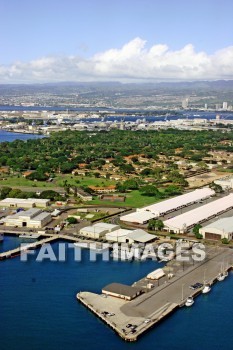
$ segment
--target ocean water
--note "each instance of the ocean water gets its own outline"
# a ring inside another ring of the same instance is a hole
[[[45,261],[41,263],[35,261],[35,257],[30,257],[29,262],[21,262],[18,257],[0,262],[0,326],[1,332],[0,349],[16,350],[20,349],[29,350],[51,350],[60,349],[73,350],[79,349],[94,350],[126,350],[130,349],[141,350],[157,349],[161,350],[174,349],[181,350],[212,349],[231,350],[233,342],[232,322],[233,306],[232,299],[233,279],[231,274],[224,282],[216,284],[209,295],[202,295],[197,298],[193,307],[188,309],[182,308],[145,334],[135,343],[127,343],[122,340],[107,326],[78,302],[75,297],[77,292],[86,290],[100,293],[102,287],[110,282],[132,283],[160,265],[156,262],[149,261],[145,262],[104,262],[100,260],[96,262],[89,262],[89,251],[83,249],[82,254],[83,258],[82,262],[75,262],[73,258],[73,251],[68,249],[66,262],[55,262]],[[54,243],[53,248],[57,257],[58,243]]]
[[[9,142],[13,141],[17,139],[22,140],[34,139],[43,137],[42,135],[30,134],[23,134],[19,133],[9,132],[2,130],[0,130],[0,142],[9,141]]]

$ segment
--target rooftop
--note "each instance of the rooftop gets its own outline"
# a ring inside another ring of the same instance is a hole
[[[189,211],[170,219],[164,221],[164,225],[170,228],[179,229],[184,229],[184,226],[188,228],[195,224],[199,223],[206,220],[211,217],[218,214],[219,213],[227,210],[233,207],[233,194],[228,195],[216,200]]]
[[[154,237],[156,236],[147,233],[147,232],[141,229],[136,229],[138,230],[131,231],[128,235],[129,238],[133,239],[133,240],[141,243],[145,243],[150,241],[156,238]]]
[[[208,225],[203,227],[204,230],[211,228],[217,229],[227,232],[225,233],[229,233],[233,232],[233,217],[228,217],[220,219]]]
[[[126,285],[118,283],[112,283],[102,288],[103,293],[104,292],[108,292],[120,295],[123,295],[129,297],[134,297],[136,293],[141,292],[141,289],[139,288],[133,287]]]

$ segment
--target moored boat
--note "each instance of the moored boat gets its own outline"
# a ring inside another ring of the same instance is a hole
[[[194,300],[193,297],[188,297],[185,303],[185,306],[189,307],[193,305],[194,304]]]
[[[206,284],[202,290],[202,293],[205,294],[209,293],[211,290],[211,288],[209,284]]]

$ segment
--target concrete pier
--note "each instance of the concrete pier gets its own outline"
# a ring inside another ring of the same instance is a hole
[[[52,236],[54,237],[52,237],[44,238],[44,239],[37,241],[33,243],[30,243],[26,245],[22,246],[19,247],[2,253],[0,253],[0,260],[4,260],[6,259],[15,257],[31,249],[36,249],[40,248],[43,244],[45,244],[57,241],[60,238]]]
[[[202,292],[202,288],[194,290],[190,289],[190,286],[198,282],[203,283],[204,278],[206,283],[212,285],[217,281],[217,277],[221,269],[223,261],[225,266],[224,271],[232,270],[233,252],[231,249],[225,249],[219,248],[210,252],[206,260],[188,268],[184,271],[178,273],[172,279],[166,280],[160,285],[155,285],[152,290],[145,290],[145,293],[133,300],[129,301],[124,300],[111,296],[86,292],[78,292],[77,299],[115,331],[120,337],[127,341],[136,341],[138,337],[164,319],[178,308],[184,306],[187,297],[191,296],[195,297]],[[132,333],[132,328],[126,326],[130,324],[134,326]],[[140,284],[136,282],[132,286]]]

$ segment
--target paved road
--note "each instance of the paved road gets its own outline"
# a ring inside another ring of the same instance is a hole
[[[153,291],[143,295],[126,304],[121,307],[121,312],[131,317],[139,317],[139,316],[147,318],[151,315],[152,311],[160,308],[167,303],[175,303],[180,304],[182,300],[182,293],[183,295],[183,300],[195,292],[188,287],[197,282],[203,283],[204,275],[207,282],[213,280],[217,276],[221,269],[221,265],[224,261],[226,267],[228,264],[232,265],[233,259],[233,251],[229,249],[218,249],[216,255],[206,262],[191,268],[191,271],[187,271],[183,276],[179,276],[173,280],[172,278],[169,283],[161,286],[157,288]]]

